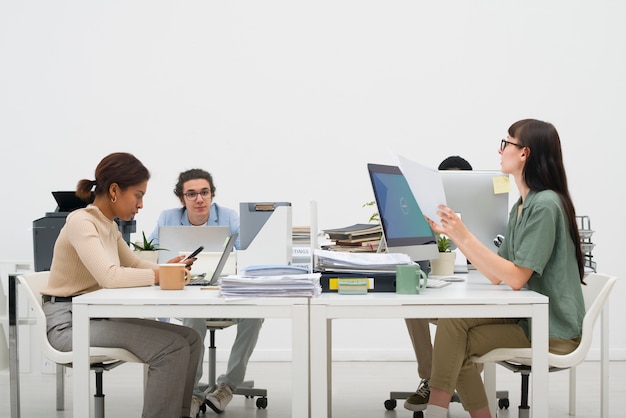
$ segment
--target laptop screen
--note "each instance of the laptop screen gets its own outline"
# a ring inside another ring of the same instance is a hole
[[[164,263],[173,258],[179,255],[180,252],[191,252],[200,246],[204,246],[204,251],[221,253],[230,235],[229,227],[225,226],[161,226],[159,229],[159,248],[164,249],[159,251],[159,263]]]

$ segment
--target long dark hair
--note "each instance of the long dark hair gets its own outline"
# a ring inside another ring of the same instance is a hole
[[[512,124],[508,130],[509,136],[517,139],[521,145],[529,148],[530,152],[523,170],[524,181],[529,188],[534,191],[552,190],[559,195],[566,213],[570,236],[575,246],[581,284],[584,283],[584,259],[580,243],[580,236],[573,203],[569,192],[566,174],[563,162],[561,144],[558,132],[552,124],[534,119],[523,119]]]
[[[150,178],[150,173],[146,168],[134,155],[127,153],[120,152],[110,154],[103,158],[95,169],[95,180],[81,179],[77,185],[76,195],[84,201],[90,201],[92,196],[91,190],[95,185],[95,196],[108,193],[111,185],[116,182],[122,191],[129,187],[142,183]]]

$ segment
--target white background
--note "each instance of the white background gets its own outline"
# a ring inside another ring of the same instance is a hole
[[[218,203],[237,209],[241,201],[292,201],[294,225],[309,225],[309,201],[318,201],[319,228],[334,228],[367,221],[372,210],[360,206],[373,198],[365,165],[370,162],[395,164],[394,152],[433,167],[450,154],[461,154],[477,169],[500,169],[497,148],[511,122],[529,117],[552,121],[560,132],[570,187],[579,215],[590,215],[598,270],[624,278],[626,271],[621,259],[625,224],[620,200],[624,194],[623,134],[626,88],[626,3],[619,1],[355,1],[335,0],[303,1],[7,1],[0,1],[0,178],[2,194],[0,260],[32,260],[32,221],[56,209],[51,190],[73,190],[79,178],[93,179],[95,166],[108,152],[132,151],[153,173],[144,207],[137,217],[137,232],[151,232],[161,210],[179,205],[172,192],[179,171],[201,166],[214,174]],[[411,358],[411,346],[402,321],[337,322],[335,343],[341,358]],[[282,357],[289,349],[289,324],[273,326],[267,320],[254,358]],[[623,326],[625,286],[619,282],[612,298],[611,358],[626,359],[626,337]]]

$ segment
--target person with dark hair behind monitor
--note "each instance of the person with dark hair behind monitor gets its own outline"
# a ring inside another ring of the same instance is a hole
[[[405,400],[404,405],[405,409],[416,412],[425,410],[429,400],[430,388],[429,383],[431,374],[432,362],[432,354],[433,350],[429,325],[431,321],[421,318],[406,318],[405,321],[411,340],[418,365],[418,374],[421,380],[416,391]],[[466,160],[459,156],[449,156],[441,162],[438,168],[440,170],[472,170],[471,164]]]
[[[438,165],[438,170],[471,170],[473,169],[471,165],[468,161],[463,158],[459,156],[449,156],[441,162],[439,166]]]
[[[214,202],[216,188],[210,173],[201,169],[191,169],[180,173],[174,192],[183,207],[164,210],[160,215],[156,226],[150,237],[157,246],[159,226],[188,226],[192,227],[215,226],[229,226],[230,234],[239,233],[240,221],[238,213],[232,209],[221,206]],[[216,382],[217,386],[207,395],[199,384],[203,371],[203,360],[199,362],[196,375],[192,407],[192,412],[197,413],[203,403],[210,407],[215,413],[222,413],[233,397],[232,391],[244,381],[248,361],[256,345],[264,318],[232,318],[237,324],[237,332],[229,358],[226,373],[219,376]],[[183,325],[190,327],[200,334],[203,342],[207,332],[206,318],[183,318]],[[238,237],[234,248],[239,249],[240,241]],[[202,346],[201,359],[204,355],[204,344]]]
[[[468,229],[452,208],[440,204],[437,214],[440,220],[429,220],[430,227],[437,233],[447,235],[489,282],[495,285],[506,284],[513,290],[527,288],[549,297],[549,352],[564,355],[570,353],[579,345],[585,308],[582,290],[584,274],[584,261],[574,206],[568,187],[558,132],[552,124],[534,119],[525,119],[513,123],[508,130],[508,136],[500,141],[501,172],[514,178],[520,197],[511,209],[503,243],[496,254],[477,239]],[[465,409],[474,418],[491,417],[481,373],[482,367],[470,360],[474,356],[480,356],[496,348],[531,348],[528,318],[440,318],[434,343],[429,403],[424,415],[428,418],[446,417],[452,394],[457,391]]]

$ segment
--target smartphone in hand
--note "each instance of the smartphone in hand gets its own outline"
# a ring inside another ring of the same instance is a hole
[[[190,254],[180,261],[183,262],[191,258],[193,258],[201,252],[205,248],[202,246],[200,246]]]

